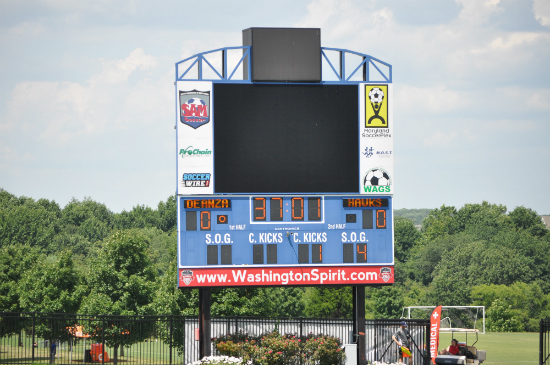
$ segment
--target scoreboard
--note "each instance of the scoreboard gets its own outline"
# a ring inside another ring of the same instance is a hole
[[[209,287],[302,285],[357,285],[390,284],[394,282],[393,229],[393,143],[392,84],[366,82],[326,84],[260,82],[223,82],[194,80],[176,80],[178,210],[178,252],[179,284],[180,288]]]

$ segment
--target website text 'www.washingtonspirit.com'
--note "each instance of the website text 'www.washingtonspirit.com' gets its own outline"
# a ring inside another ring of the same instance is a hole
[[[236,269],[230,268],[198,268],[180,269],[179,276],[179,287],[237,286],[308,285],[349,285],[372,284],[389,284],[394,283],[393,266],[370,266],[355,267],[343,266],[341,267],[277,267]]]

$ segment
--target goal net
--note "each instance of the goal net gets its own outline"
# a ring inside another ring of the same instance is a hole
[[[476,332],[481,334],[485,333],[485,306],[442,306],[440,327],[440,331],[447,332]],[[411,306],[403,308],[401,319],[429,319],[436,306]]]

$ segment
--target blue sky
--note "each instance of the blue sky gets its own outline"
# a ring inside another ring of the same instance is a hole
[[[63,1],[57,0],[29,1],[0,0],[0,187],[14,194],[54,200],[63,207],[73,197],[80,200],[87,196],[118,212],[143,204],[153,207],[176,191],[176,164],[174,98],[174,63],[194,54],[224,46],[242,45],[242,30],[251,27],[320,27],[322,46],[343,48],[371,55],[393,65],[395,129],[395,208],[430,208],[486,201],[507,206],[509,210],[521,205],[550,215],[550,43],[550,0],[492,0],[284,1]]]

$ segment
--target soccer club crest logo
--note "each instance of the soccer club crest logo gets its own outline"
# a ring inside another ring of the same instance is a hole
[[[380,275],[382,279],[384,282],[388,282],[391,279],[392,275],[391,268],[387,267],[382,267],[380,270]]]
[[[185,124],[195,129],[210,122],[210,91],[204,92],[194,90],[192,91],[179,91],[180,111],[180,121]]]
[[[193,271],[189,270],[185,270],[181,272],[181,280],[185,285],[189,285],[193,280],[194,279],[193,275]]]
[[[366,85],[365,94],[365,128],[388,128],[388,86],[386,85]]]

